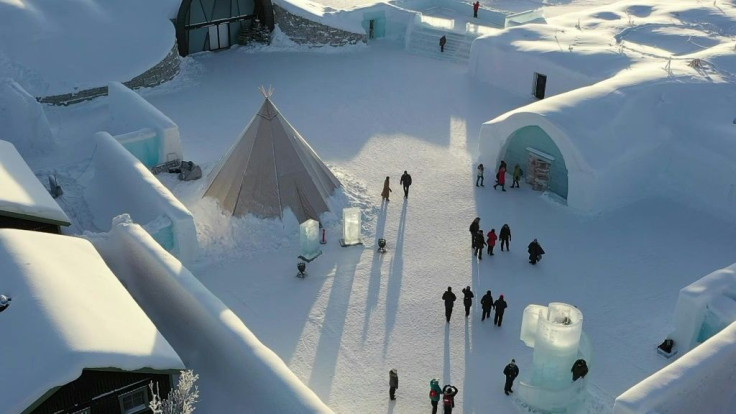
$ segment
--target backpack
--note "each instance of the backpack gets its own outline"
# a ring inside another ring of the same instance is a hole
[[[453,399],[451,395],[447,394],[445,394],[443,400],[443,405],[448,407],[453,405]]]
[[[435,389],[431,389],[429,393],[429,397],[432,399],[433,399],[437,398],[438,394],[438,393]]]

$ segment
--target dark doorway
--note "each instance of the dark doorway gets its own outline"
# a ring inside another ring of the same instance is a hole
[[[539,73],[535,73],[534,80],[534,96],[538,99],[543,99],[545,95],[546,84],[547,76]]]
[[[375,24],[375,20],[373,19],[372,18],[369,22],[369,39],[373,39],[374,37]]]

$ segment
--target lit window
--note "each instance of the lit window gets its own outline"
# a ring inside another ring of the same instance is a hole
[[[119,396],[120,407],[123,414],[135,414],[144,411],[148,408],[149,399],[148,397],[147,388],[144,386],[123,394]]]

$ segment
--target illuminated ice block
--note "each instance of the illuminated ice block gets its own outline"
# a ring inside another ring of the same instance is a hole
[[[301,256],[304,260],[311,261],[322,253],[319,247],[319,222],[312,219],[308,219],[300,225],[300,236]]]
[[[355,207],[343,208],[343,237],[341,241],[341,245],[346,246],[361,244],[360,234],[361,236],[361,212],[359,208]]]

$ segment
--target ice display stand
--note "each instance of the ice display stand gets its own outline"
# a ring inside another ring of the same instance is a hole
[[[319,222],[311,218],[300,224],[300,238],[301,254],[299,258],[307,262],[310,262],[323,253],[320,249],[319,237],[320,233],[319,228]]]
[[[354,245],[363,244],[360,238],[361,232],[361,212],[359,208],[355,207],[343,208],[343,237],[340,241],[341,246],[345,247]]]
[[[524,310],[521,328],[520,339],[528,346],[534,349],[532,367],[528,374],[521,379],[517,388],[519,398],[531,407],[539,411],[564,413],[579,403],[585,392],[586,382],[584,378],[572,381],[571,368],[576,360],[582,358],[590,364],[590,349],[587,343],[581,344],[584,335],[582,330],[583,314],[576,307],[562,303],[550,303],[549,306],[529,305]]]

